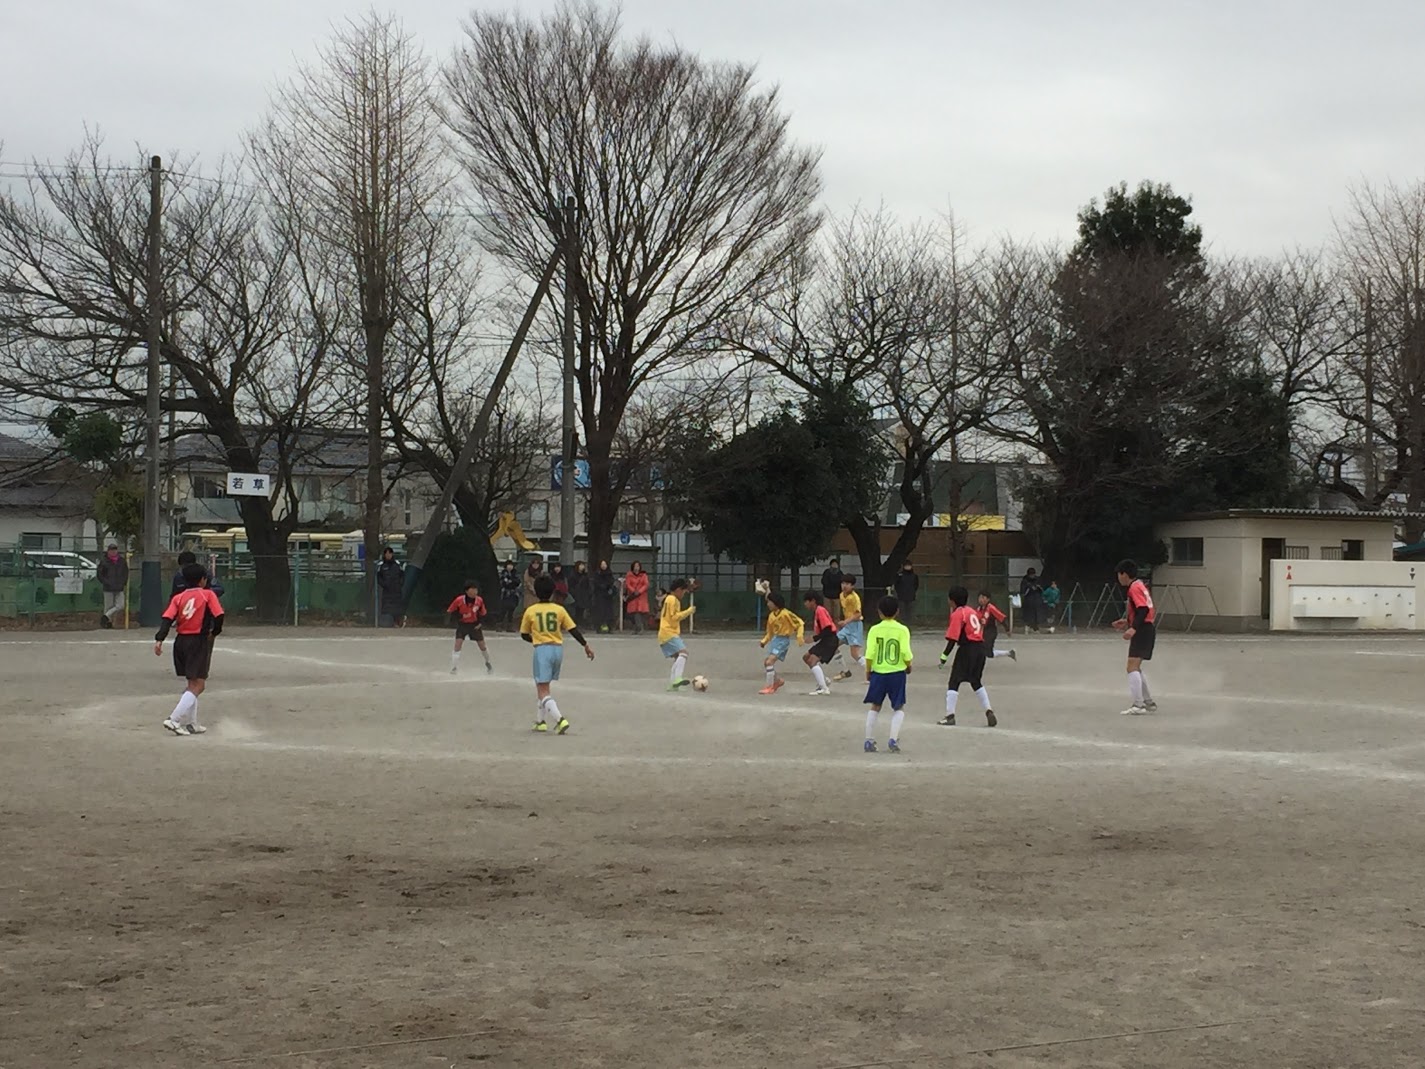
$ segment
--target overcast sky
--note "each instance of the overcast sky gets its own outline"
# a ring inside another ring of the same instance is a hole
[[[1195,4],[1155,5],[1080,0],[626,0],[626,26],[713,57],[755,62],[766,81],[780,84],[796,138],[823,148],[827,207],[883,202],[905,217],[931,217],[951,207],[976,237],[1071,238],[1076,208],[1114,182],[1159,179],[1190,196],[1215,251],[1261,254],[1327,240],[1349,182],[1424,178],[1425,4],[1414,0],[1199,0]],[[86,123],[102,128],[112,149],[217,157],[237,149],[241,132],[263,112],[269,87],[310,54],[334,21],[367,9],[336,0],[0,0],[0,68],[4,81],[0,161],[61,158],[81,137]],[[469,1],[402,0],[397,10],[434,55],[443,59],[459,44]],[[536,12],[550,3],[521,0],[513,6]]]

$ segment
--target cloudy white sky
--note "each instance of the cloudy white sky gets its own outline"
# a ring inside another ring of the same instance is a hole
[[[678,42],[710,57],[757,62],[764,80],[780,84],[797,138],[822,147],[828,208],[883,201],[905,217],[931,217],[949,208],[979,236],[1069,238],[1076,208],[1117,180],[1162,179],[1191,196],[1212,247],[1221,252],[1261,254],[1327,239],[1349,182],[1425,178],[1425,63],[1425,5],[1415,0],[1209,0],[1171,5],[1069,0],[625,0],[627,27]],[[269,87],[310,54],[334,21],[366,9],[350,0],[0,0],[1,161],[59,158],[81,138],[85,123],[102,128],[113,150],[197,154],[210,161],[237,148],[241,133],[263,111]],[[470,0],[401,0],[396,9],[434,55],[444,58],[458,45]],[[519,0],[514,6],[535,12],[551,5],[544,0]]]

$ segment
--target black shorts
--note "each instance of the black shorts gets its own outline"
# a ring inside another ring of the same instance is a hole
[[[998,632],[994,629],[986,628],[984,632],[982,643],[985,655],[987,660],[992,657]]]
[[[979,690],[983,685],[982,679],[986,661],[986,654],[982,643],[962,643],[957,646],[951,665],[951,670],[947,690],[956,691],[963,684],[969,684],[973,690]]]
[[[175,639],[173,649],[173,658],[176,675],[188,679],[207,679],[209,672],[212,649],[212,638],[207,635],[178,635]]]
[[[482,627],[478,624],[472,624],[458,623],[456,626],[455,640],[473,639],[478,643],[484,642]]]
[[[837,634],[833,631],[828,631],[816,640],[809,649],[808,653],[817,657],[819,663],[825,664],[830,662],[836,655],[839,648],[839,640]]]
[[[1136,628],[1133,635],[1129,641],[1128,657],[1148,660],[1152,659],[1155,643],[1156,632],[1155,625],[1151,623],[1145,623]]]

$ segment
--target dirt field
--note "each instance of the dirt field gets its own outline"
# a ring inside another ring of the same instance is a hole
[[[664,694],[665,667],[651,638],[601,640],[595,665],[570,656],[557,693],[575,728],[567,737],[533,735],[527,647],[502,636],[491,642],[498,673],[488,680],[472,645],[452,679],[445,633],[257,632],[235,628],[220,640],[201,738],[173,738],[159,728],[179,688],[141,633],[0,637],[0,1066],[555,1067],[1275,1067],[1417,1067],[1425,1063],[1425,642],[1402,638],[1224,639],[1163,636],[1151,675],[1161,714],[1124,719],[1123,644],[1111,636],[1027,638],[987,676],[1002,726],[988,731],[967,693],[958,729],[933,726],[944,705],[933,640],[921,641],[902,755],[863,755],[859,688],[815,700],[799,663],[781,695],[762,699],[755,640],[692,637],[693,669],[713,677],[709,694]]]

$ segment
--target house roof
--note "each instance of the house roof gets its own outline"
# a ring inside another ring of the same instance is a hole
[[[1214,520],[1268,519],[1299,519],[1314,520],[1391,522],[1414,518],[1423,518],[1425,514],[1402,511],[1366,511],[1342,509],[1264,508],[1260,509],[1235,509],[1187,514],[1175,518],[1172,522],[1184,522]]]

